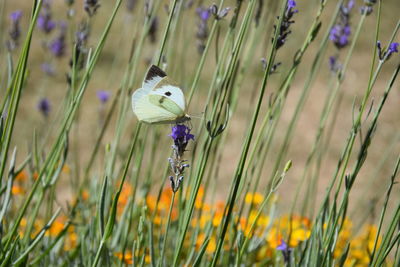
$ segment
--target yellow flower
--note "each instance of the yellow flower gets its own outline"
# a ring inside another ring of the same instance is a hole
[[[70,167],[66,164],[64,164],[62,168],[62,172],[68,174],[70,173]]]
[[[253,203],[254,205],[258,205],[262,203],[264,199],[264,196],[261,194],[257,192],[253,194],[251,193],[247,193],[245,197],[245,201],[248,205],[249,204]]]
[[[215,252],[216,246],[216,240],[214,236],[211,236],[211,237],[208,244],[206,249],[206,253],[211,254]],[[195,246],[197,251],[200,249],[204,242],[206,238],[206,235],[203,233],[202,233],[198,235]]]

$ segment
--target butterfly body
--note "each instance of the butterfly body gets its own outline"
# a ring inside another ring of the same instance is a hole
[[[175,82],[168,78],[162,70],[153,65],[150,68],[143,83],[142,87],[135,91],[132,96],[132,108],[139,121],[152,124],[159,123],[178,123],[190,120],[190,116],[186,115],[186,103],[184,95],[181,89],[177,86]]]

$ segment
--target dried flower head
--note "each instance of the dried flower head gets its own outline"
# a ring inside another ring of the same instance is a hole
[[[96,12],[100,5],[98,0],[85,0],[84,3],[84,9],[88,14],[89,16],[93,16]]]

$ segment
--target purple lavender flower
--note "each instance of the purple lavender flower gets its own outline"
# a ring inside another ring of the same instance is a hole
[[[173,153],[172,157],[168,159],[170,164],[171,169],[174,175],[175,176],[170,176],[171,187],[174,192],[177,192],[183,180],[184,176],[183,176],[185,168],[189,168],[189,164],[186,163],[187,161],[183,159],[183,155],[186,150],[186,146],[190,140],[194,140],[194,135],[189,132],[192,130],[185,125],[181,124],[177,124],[172,127],[171,135],[170,135],[174,142],[173,149]]]
[[[199,6],[196,10],[197,15],[199,16],[201,20],[206,22],[209,18],[211,14],[211,12],[209,8],[200,7]]]
[[[291,249],[290,248],[284,240],[283,241],[282,239],[280,244],[276,249],[280,251],[281,251],[284,259],[285,264],[286,263],[290,262]]]
[[[84,9],[88,14],[89,16],[93,16],[96,12],[100,5],[98,1],[99,0],[85,0],[84,3]]]
[[[104,104],[108,101],[111,95],[110,92],[103,90],[98,90],[97,92],[97,96],[101,103]]]
[[[350,12],[354,5],[354,1],[350,0],[347,4],[348,5],[342,5],[339,14],[339,18],[337,24],[333,26],[330,32],[330,39],[338,49],[341,49],[345,47],[349,44],[349,39],[351,34],[350,19]]]
[[[51,5],[51,4],[50,0],[47,0],[43,2],[42,6],[42,10],[37,20],[37,25],[45,34],[49,34],[56,26],[56,24],[54,20],[52,20]]]
[[[196,10],[196,14],[197,14],[200,20],[197,27],[196,38],[197,36],[197,45],[198,51],[200,54],[204,51],[209,33],[208,25],[207,22],[211,15],[211,8],[199,7]]]
[[[285,241],[283,240],[281,240],[280,245],[278,245],[276,249],[280,251],[285,251],[289,248],[288,247]]]
[[[14,50],[18,45],[19,43],[19,39],[21,34],[20,25],[20,20],[22,16],[22,11],[20,10],[16,10],[10,14],[10,19],[12,24],[9,31],[10,40],[7,42],[7,46],[10,51]]]
[[[398,51],[399,43],[395,42],[394,42],[389,45],[388,52],[390,54],[399,52]]]
[[[298,13],[298,9],[295,9],[297,3],[293,0],[288,0],[288,2],[286,10],[280,28],[278,29],[279,33],[277,39],[276,45],[276,49],[278,49],[284,45],[286,41],[287,37],[291,32],[289,29],[291,25],[296,21],[292,20],[294,14]],[[277,26],[275,25],[274,24],[274,28],[275,32],[277,30]],[[273,37],[272,40],[273,42]]]
[[[66,44],[66,24],[62,22],[60,25],[60,32],[58,36],[50,43],[49,47],[54,56],[59,57],[60,57],[64,56],[65,52]]]
[[[41,98],[43,99],[40,99],[37,107],[40,112],[41,112],[43,116],[47,117],[51,109],[50,101],[46,98]]]
[[[376,4],[377,0],[364,0],[364,7],[363,5],[360,9],[361,14],[368,16],[369,15],[373,12],[373,6]]]
[[[21,10],[17,10],[15,11],[10,14],[10,18],[13,23],[18,22],[19,22],[22,16],[22,12]]]
[[[41,64],[41,70],[46,74],[50,76],[52,76],[56,73],[55,72],[53,65],[50,63],[44,62],[46,63]]]
[[[190,140],[194,140],[194,135],[190,133],[191,129],[190,129],[185,125],[181,124],[177,124],[172,127],[172,130],[170,135],[173,140],[174,140],[174,144],[175,148],[178,153],[178,155],[183,155],[187,145]]]
[[[338,56],[330,56],[329,59],[329,65],[330,69],[333,73],[337,73],[342,67],[342,66],[339,61],[338,58]]]
[[[174,142],[179,141],[183,142],[181,143],[186,143],[190,140],[194,140],[194,135],[189,133],[191,131],[186,125],[178,124],[172,127],[172,131],[170,135],[174,141]]]
[[[388,48],[386,50],[382,48],[381,43],[379,40],[377,43],[378,54],[379,58],[381,61],[385,61],[389,59],[394,53],[398,53],[398,48],[400,44],[398,42],[394,42],[390,43]]]

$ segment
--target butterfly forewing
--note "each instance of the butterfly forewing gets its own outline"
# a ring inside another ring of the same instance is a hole
[[[152,65],[149,69],[143,82],[142,88],[143,88],[150,91],[151,90],[155,88],[157,84],[167,76],[165,72],[158,67],[154,65]]]

